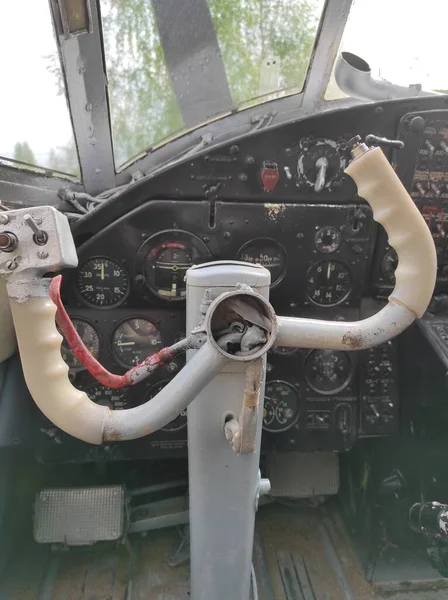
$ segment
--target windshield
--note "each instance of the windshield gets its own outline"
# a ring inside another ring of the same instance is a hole
[[[423,4],[406,0],[355,0],[351,10],[341,43],[340,51],[350,52],[363,58],[371,67],[372,77],[386,79],[396,84],[408,87],[411,84],[420,84],[424,90],[446,92],[448,88],[448,71],[446,67],[446,28],[448,20],[448,0],[426,0]],[[333,76],[330,80],[325,99],[330,100],[344,97],[344,93],[337,86]]]
[[[210,97],[215,92],[221,98],[214,98],[212,109],[208,98],[199,98],[193,121],[195,126],[210,119],[210,111],[216,117],[232,110],[267,101],[280,96],[299,92],[303,87],[323,7],[325,0],[210,0],[201,7],[208,15],[195,15],[194,10],[201,2],[191,3],[187,0],[183,0],[182,5],[186,20],[201,19],[196,34],[204,37],[204,45],[182,37],[182,30],[176,30],[175,14],[164,14],[163,9],[181,10],[180,4],[172,1],[112,0],[101,0],[101,8],[115,159],[116,165],[121,165],[141,152],[192,126],[193,122],[187,122],[194,107],[183,107],[183,102],[192,92],[191,87],[203,83],[194,79],[194,61],[214,61],[213,73],[217,78],[207,91]],[[211,20],[211,32],[206,30],[207,20]]]
[[[61,86],[60,69],[48,0],[14,0],[14,2],[2,2],[0,24],[0,53],[2,57],[2,91],[0,95],[0,156],[79,176],[78,160],[67,103]],[[0,163],[8,162],[0,158]]]

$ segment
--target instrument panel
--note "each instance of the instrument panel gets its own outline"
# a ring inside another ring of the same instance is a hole
[[[236,141],[190,157],[150,180],[131,187],[125,199],[108,203],[74,226],[80,261],[78,270],[64,273],[63,300],[88,349],[112,372],[122,373],[145,357],[185,335],[185,273],[191,265],[214,260],[236,259],[264,265],[271,273],[271,301],[278,314],[334,320],[356,320],[370,315],[363,309],[364,302],[387,297],[393,286],[397,257],[380,226],[375,224],[369,206],[357,196],[354,182],[343,173],[348,162],[347,141],[358,133],[363,138],[370,133],[387,140],[403,139],[405,149],[393,151],[387,144],[383,148],[428,222],[438,248],[439,266],[438,286],[448,284],[448,253],[446,239],[448,200],[448,119],[444,97],[393,100],[329,112],[241,137]],[[274,347],[268,354],[262,446],[262,452],[311,451],[342,451],[351,448],[359,437],[392,435],[399,430],[397,343],[390,343],[365,352],[340,352]],[[114,460],[185,455],[187,444],[186,414],[182,414],[163,430],[139,440],[93,448],[60,433],[42,417],[36,446],[42,461]],[[119,409],[137,406],[154,396],[183,366],[181,357],[158,371],[149,381],[118,392],[98,386],[65,347],[62,351],[75,386],[85,390],[94,401]]]

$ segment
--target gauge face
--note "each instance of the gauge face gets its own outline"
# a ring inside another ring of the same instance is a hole
[[[269,270],[271,274],[271,287],[277,285],[283,278],[286,272],[286,252],[282,246],[274,240],[266,238],[262,238],[252,240],[245,244],[239,251],[236,259],[253,264],[260,264]]]
[[[86,304],[101,308],[111,308],[119,305],[125,300],[129,292],[130,286],[129,276],[123,267],[117,262],[110,259],[100,257],[96,257],[89,260],[81,266],[78,272],[76,280],[77,291]]]
[[[186,296],[186,289],[185,276],[188,269],[194,265],[207,261],[211,255],[205,243],[196,236],[187,232],[178,230],[169,230],[157,234],[148,239],[139,250],[137,260],[139,267],[143,272],[148,286],[152,293],[164,300],[171,301],[184,301]]]
[[[339,145],[333,140],[326,139],[316,140],[317,141],[302,140],[300,145],[303,151],[298,160],[297,169],[299,179],[314,187],[316,192],[321,192],[324,188],[328,188],[335,179],[341,175],[345,167],[346,162],[344,157],[339,151]]]
[[[317,392],[325,395],[332,394],[339,392],[347,386],[351,378],[352,372],[352,364],[348,353],[342,351],[324,350],[313,350],[308,356],[305,363],[305,378],[307,383],[310,388]]]
[[[264,430],[275,433],[287,430],[295,424],[299,416],[300,410],[300,401],[298,392],[293,386],[286,382],[282,381],[267,381],[265,388],[263,427]]]
[[[150,321],[142,318],[131,318],[120,323],[115,330],[112,337],[112,353],[115,360],[120,364],[126,367],[131,367],[138,364],[148,357],[158,352],[162,347],[162,340],[160,331],[157,326]]]
[[[123,410],[129,408],[129,400],[126,392],[122,389],[114,389],[106,387],[98,383],[87,389],[86,393],[91,400],[99,405],[106,406],[112,410]]]
[[[175,432],[180,430],[186,427],[187,423],[187,411],[186,409],[181,412],[179,416],[169,423],[163,428],[160,430],[167,432]],[[169,382],[169,380],[165,380],[158,383],[152,387],[150,391],[148,396],[148,400],[154,398]]]
[[[76,330],[87,348],[94,358],[98,358],[100,349],[100,338],[96,329],[88,322],[83,319],[73,317],[72,322]],[[61,354],[63,359],[71,370],[80,371],[86,369],[83,365],[73,353],[65,339],[64,339],[61,346]]]
[[[391,247],[385,254],[382,258],[380,268],[382,276],[389,281],[393,282],[395,278],[395,271],[397,267],[398,263],[398,257],[396,251]]]
[[[350,273],[347,267],[338,261],[326,260],[315,264],[308,270],[307,281],[308,283],[307,292],[309,299],[316,304],[322,306],[334,306],[345,300],[349,294],[351,289],[351,282]]]
[[[326,254],[334,252],[338,249],[341,242],[341,234],[338,230],[331,226],[326,226],[317,231],[315,238],[315,245],[317,249],[321,252]]]

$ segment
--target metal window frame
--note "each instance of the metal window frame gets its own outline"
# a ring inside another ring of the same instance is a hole
[[[112,143],[109,104],[107,90],[107,80],[102,38],[99,0],[87,0],[90,19],[90,31],[67,37],[64,30],[58,0],[50,0],[50,4],[69,106],[77,148],[83,184],[87,192],[94,194],[115,186],[115,168]]]
[[[319,28],[304,88],[303,108],[306,112],[310,111],[315,112],[326,102],[324,98],[346,25],[354,0],[327,0],[322,14]]]

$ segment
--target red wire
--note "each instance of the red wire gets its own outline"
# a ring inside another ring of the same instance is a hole
[[[156,354],[149,357],[128,371],[123,375],[119,375],[111,373],[100,364],[92,355],[85,345],[78,333],[64,307],[61,300],[60,291],[62,280],[62,276],[58,275],[51,280],[50,287],[50,297],[57,307],[56,318],[56,322],[61,332],[73,353],[76,357],[93,377],[103,385],[114,389],[129,386],[143,379],[140,377],[135,381],[134,376],[137,371],[145,371],[149,374],[158,367],[162,366],[172,359],[174,355],[169,348],[164,348]]]

